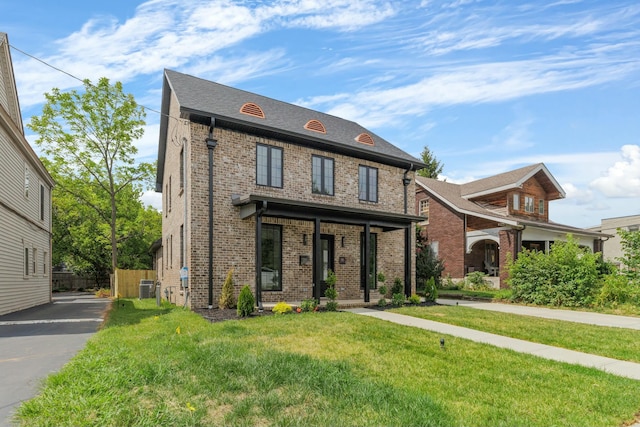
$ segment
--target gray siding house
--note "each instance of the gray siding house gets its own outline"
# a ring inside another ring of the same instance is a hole
[[[51,191],[54,184],[53,180],[25,138],[7,35],[0,32],[0,177],[2,184],[0,188],[0,315],[51,302]]]

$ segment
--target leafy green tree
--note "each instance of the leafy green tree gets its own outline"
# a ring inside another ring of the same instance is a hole
[[[417,173],[418,175],[429,178],[437,179],[439,174],[441,174],[443,169],[443,164],[439,161],[436,158],[431,152],[429,148],[425,146],[421,154],[421,159],[428,167],[418,170]]]
[[[617,259],[623,263],[626,268],[625,272],[630,281],[640,282],[640,231],[629,231],[621,229],[618,229],[618,233],[621,238],[621,244],[623,256]]]
[[[441,287],[441,275],[444,268],[444,262],[438,258],[429,244],[427,238],[423,233],[419,225],[416,229],[416,286],[418,291],[428,291],[427,286],[427,282],[432,278],[436,287]]]
[[[75,91],[63,92],[56,88],[45,95],[46,101],[41,116],[32,117],[28,127],[39,135],[36,143],[49,159],[51,170],[59,190],[75,199],[76,205],[82,204],[95,212],[96,227],[108,227],[111,253],[111,272],[118,268],[118,223],[121,216],[120,210],[127,194],[134,194],[133,184],[151,180],[155,166],[148,163],[135,163],[136,148],[134,142],[144,134],[144,109],[136,103],[132,95],[124,93],[120,81],[111,86],[108,79],[102,77],[95,86],[88,80],[84,80],[84,93]]]

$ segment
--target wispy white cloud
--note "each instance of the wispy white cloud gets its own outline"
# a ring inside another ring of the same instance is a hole
[[[640,197],[640,145],[626,145],[621,148],[621,160],[617,161],[609,167],[604,175],[591,181],[590,187],[600,192],[608,197],[629,198],[634,198],[636,199]]]

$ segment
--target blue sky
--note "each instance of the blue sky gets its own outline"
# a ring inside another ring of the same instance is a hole
[[[0,3],[0,31],[8,33],[11,45],[77,77],[95,80],[103,76],[118,82],[143,105],[159,111],[162,71],[168,68],[357,121],[416,157],[426,145],[444,166],[442,179],[460,183],[543,161],[567,193],[567,198],[552,203],[549,210],[552,221],[583,227],[599,224],[602,218],[640,214],[640,4],[635,0],[480,1],[468,0],[430,1],[324,0],[202,0],[194,2],[171,0],[89,2],[69,0]],[[14,50],[12,56],[24,120],[41,113],[43,94],[55,87],[65,89],[79,88],[81,83]],[[159,116],[148,110],[146,134],[138,144],[141,160],[156,160]],[[159,206],[160,196],[149,192],[144,199]]]

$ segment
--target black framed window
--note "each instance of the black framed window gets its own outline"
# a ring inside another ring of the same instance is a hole
[[[378,169],[361,165],[359,167],[359,200],[374,202],[378,202]]]
[[[312,158],[312,192],[315,194],[334,195],[334,159],[315,155]]]
[[[261,288],[264,291],[282,291],[282,226],[271,224],[263,224],[261,233],[262,237],[261,242],[262,251]]]
[[[259,144],[257,144],[256,157],[256,184],[261,185],[282,188],[283,176],[283,152],[282,148]]]
[[[377,289],[377,233],[370,233],[370,254],[369,263],[370,271],[368,276],[370,280],[370,289]],[[365,269],[365,236],[363,231],[360,236],[360,257],[361,269],[360,280],[360,288],[364,290],[367,275]]]

